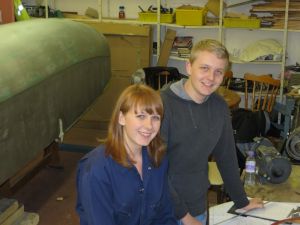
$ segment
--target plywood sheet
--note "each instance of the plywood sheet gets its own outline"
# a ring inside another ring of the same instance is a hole
[[[256,4],[252,6],[251,12],[272,12],[285,11],[285,2],[273,2],[269,3],[261,4]],[[289,6],[289,12],[299,12],[300,10],[300,2],[291,2]]]

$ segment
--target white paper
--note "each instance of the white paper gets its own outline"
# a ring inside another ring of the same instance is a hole
[[[235,217],[237,215],[228,213],[226,212],[233,206],[233,202],[228,202],[223,204],[211,207],[209,210],[209,224],[214,225],[214,224],[227,225],[269,225],[273,223],[273,222],[269,220],[265,220],[249,216],[245,217],[241,216]],[[300,204],[300,203],[273,202],[268,202],[263,209],[254,209],[245,214],[273,220],[279,220],[286,219],[291,211],[293,209],[297,208]],[[229,218],[233,218],[229,220]]]
[[[264,208],[260,209],[255,209],[250,211],[245,214],[247,215],[251,215],[263,218],[271,219],[275,220],[279,220],[286,219],[291,211],[291,210],[300,206],[300,203],[294,203],[276,202],[268,202],[270,203],[266,204]]]

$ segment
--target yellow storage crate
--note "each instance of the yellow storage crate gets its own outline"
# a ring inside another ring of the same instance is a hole
[[[207,9],[205,8],[192,6],[188,5],[185,5],[177,8],[175,13],[176,15],[176,24],[186,26],[200,26],[205,24],[206,23],[206,19]]]
[[[139,20],[145,22],[157,22],[157,13],[153,12],[139,12]],[[160,22],[163,23],[173,23],[174,19],[174,13],[161,13],[160,16]]]
[[[256,18],[226,18],[226,17],[223,19],[224,23],[224,27],[235,28],[260,28],[260,26],[261,20]]]

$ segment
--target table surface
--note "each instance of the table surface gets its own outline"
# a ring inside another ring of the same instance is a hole
[[[216,94],[217,93],[222,96],[227,103],[230,109],[233,109],[238,107],[241,100],[241,98],[239,94],[232,90],[228,89],[225,87],[221,86],[216,90]]]
[[[278,184],[259,184],[252,187],[248,186],[244,187],[246,192],[249,197],[259,197],[267,201],[288,202],[300,202],[300,166],[298,165],[293,165],[291,174],[288,179],[284,183]]]

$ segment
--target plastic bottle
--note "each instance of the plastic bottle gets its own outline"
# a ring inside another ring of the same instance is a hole
[[[251,186],[256,184],[256,162],[254,154],[254,151],[248,151],[248,157],[246,159],[245,174],[244,185],[246,185]]]
[[[119,19],[125,19],[125,7],[123,6],[119,6]]]

